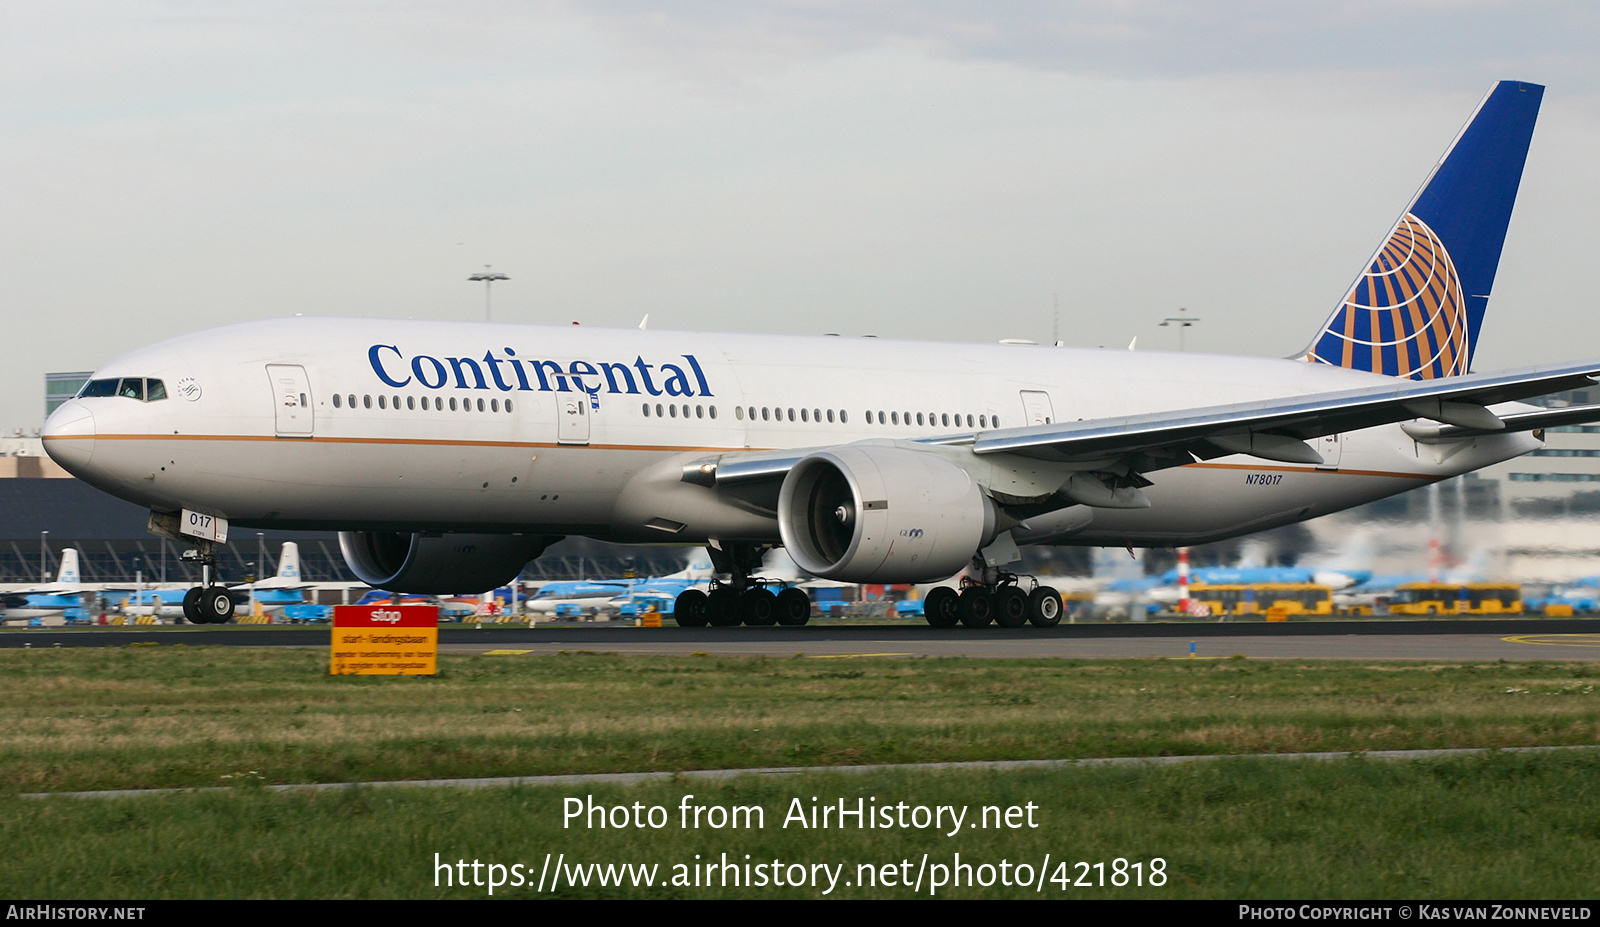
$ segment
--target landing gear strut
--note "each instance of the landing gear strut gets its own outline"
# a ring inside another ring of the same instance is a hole
[[[933,587],[924,599],[924,617],[930,626],[947,629],[958,624],[976,629],[994,623],[1006,628],[1019,628],[1030,623],[1039,628],[1055,627],[1061,620],[1063,605],[1059,592],[1052,587],[1041,585],[1032,577],[1025,577],[1032,585],[1031,591],[1023,589],[1018,575],[996,570],[986,570],[988,583],[962,577],[960,593],[949,587]]]
[[[235,604],[225,585],[212,584],[212,574],[216,561],[214,544],[203,542],[198,548],[184,552],[181,559],[201,562],[202,568],[202,585],[186,591],[182,605],[184,618],[195,624],[227,624],[235,615]]]
[[[809,622],[812,604],[805,592],[784,582],[752,577],[751,573],[760,568],[762,557],[771,547],[752,544],[725,544],[721,547],[709,547],[708,551],[717,570],[730,576],[729,581],[713,580],[711,591],[687,590],[678,596],[674,606],[674,619],[681,627],[731,627],[741,625],[756,627],[777,625],[800,626]]]

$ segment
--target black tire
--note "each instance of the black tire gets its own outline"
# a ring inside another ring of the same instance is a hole
[[[235,603],[225,587],[214,586],[204,589],[200,601],[200,610],[207,623],[216,624],[226,624],[234,617]]]
[[[754,587],[744,591],[739,598],[739,613],[741,621],[745,626],[760,627],[775,625],[777,621],[775,605],[775,595],[761,587]]]
[[[704,627],[708,624],[707,595],[700,590],[690,589],[681,593],[675,600],[673,615],[674,621],[681,627]]]
[[[960,622],[961,616],[960,596],[952,587],[938,586],[929,590],[924,599],[924,617],[929,625],[938,628],[953,628]]]
[[[715,590],[708,595],[706,603],[706,614],[708,623],[714,627],[732,627],[740,624],[739,593],[727,586]]]
[[[1029,615],[1029,607],[1028,595],[1019,587],[1012,585],[997,588],[992,594],[994,621],[1003,628],[1020,628],[1027,624]]]
[[[194,587],[185,592],[182,602],[182,612],[185,619],[194,624],[203,624],[208,623],[201,612],[200,603],[204,590],[200,587]]]
[[[802,589],[791,587],[783,590],[776,596],[775,612],[778,624],[785,626],[802,626],[808,623],[812,610],[812,605],[809,597]]]
[[[1062,618],[1064,607],[1060,594],[1053,587],[1041,586],[1034,589],[1028,599],[1028,620],[1036,627],[1045,628],[1057,626]]]
[[[992,600],[988,589],[980,587],[969,587],[959,595],[959,619],[962,625],[972,628],[984,627],[992,623],[994,617]]]

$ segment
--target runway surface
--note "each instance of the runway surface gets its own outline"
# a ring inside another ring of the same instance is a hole
[[[579,651],[645,655],[795,656],[837,659],[887,657],[1104,658],[1224,658],[1236,655],[1269,659],[1557,660],[1600,661],[1600,619],[1499,619],[1487,620],[1376,621],[1102,624],[1064,625],[1051,629],[935,629],[922,625],[820,625],[801,628],[640,628],[600,625],[444,627],[440,631],[440,652],[513,657]],[[98,647],[149,644],[326,647],[332,634],[328,627],[250,627],[164,627],[8,630],[0,633],[0,648]]]

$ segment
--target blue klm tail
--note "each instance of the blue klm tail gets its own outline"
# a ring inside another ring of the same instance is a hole
[[[1503,80],[1491,90],[1304,355],[1306,360],[1400,377],[1426,379],[1463,374],[1468,372],[1491,290],[1544,88],[1534,84]]]

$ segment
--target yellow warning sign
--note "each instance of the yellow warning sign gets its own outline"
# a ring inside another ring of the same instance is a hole
[[[375,603],[364,605],[335,606],[330,663],[330,673],[336,675],[432,675],[437,673],[438,606]]]

